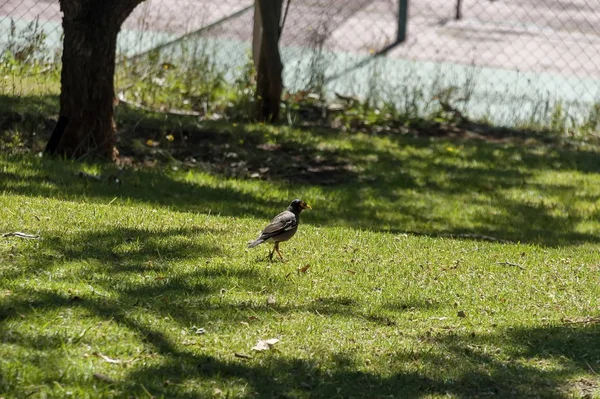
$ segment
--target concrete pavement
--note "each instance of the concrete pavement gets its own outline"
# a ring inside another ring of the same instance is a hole
[[[457,86],[472,85],[472,95],[479,100],[466,105],[471,113],[506,123],[515,118],[515,108],[523,118],[538,108],[540,103],[564,101],[578,118],[600,94],[600,12],[590,0],[556,0],[551,2],[540,0],[463,0],[462,19],[454,22],[455,3],[442,0],[414,0],[409,3],[408,41],[394,47],[375,63],[369,62],[371,55],[392,44],[396,35],[397,0],[292,0],[282,39],[287,87],[301,89],[309,75],[309,63],[315,59],[313,50],[322,46],[322,58],[326,63],[330,90],[366,96],[375,74],[385,82],[386,90],[405,93],[420,91],[430,94],[446,85]],[[119,47],[125,54],[135,54],[186,35],[190,41],[200,36],[218,50],[217,61],[230,70],[246,62],[252,25],[252,0],[224,0],[219,3],[209,0],[148,0],[140,5],[128,19],[120,36]],[[0,0],[0,41],[5,40],[12,18],[18,30],[24,28],[28,22],[38,18],[40,26],[49,33],[48,47],[60,46],[60,12],[57,0]],[[237,12],[236,17],[199,33],[193,33]],[[366,66],[352,69],[363,62]]]

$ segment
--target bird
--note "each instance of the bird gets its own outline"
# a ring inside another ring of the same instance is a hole
[[[313,208],[304,201],[299,199],[294,199],[287,208],[287,209],[276,216],[270,222],[262,231],[257,239],[248,243],[248,248],[252,248],[265,242],[273,242],[274,246],[268,257],[271,262],[275,251],[283,262],[285,260],[279,250],[279,243],[287,241],[293,237],[297,230],[299,222],[300,214],[304,209],[311,209]]]

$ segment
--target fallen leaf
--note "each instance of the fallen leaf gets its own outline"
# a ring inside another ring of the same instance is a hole
[[[242,321],[241,323],[240,321],[241,324],[247,327],[249,326],[249,323],[247,322]]]
[[[216,396],[221,396],[223,395],[223,391],[222,390],[218,388],[214,388],[213,393]]]
[[[268,305],[272,305],[276,303],[276,301],[275,297],[271,294],[270,294],[267,299],[267,303]]]
[[[302,273],[306,273],[309,268],[311,267],[310,264],[306,264],[306,265],[298,269],[298,271]]]
[[[355,271],[348,269],[345,271],[352,275],[355,275],[356,273]]]
[[[259,340],[256,345],[252,348],[252,350],[259,351],[264,351],[268,350],[279,341],[276,337],[271,339],[265,340]]]
[[[253,357],[251,356],[246,354],[240,353],[234,353],[234,356],[240,358],[246,359],[250,359]]]

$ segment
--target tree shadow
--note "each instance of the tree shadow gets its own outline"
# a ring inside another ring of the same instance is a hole
[[[561,398],[599,394],[600,380],[578,377],[590,371],[590,361],[596,361],[600,355],[596,345],[600,332],[597,326],[578,328],[566,326],[523,328],[475,337],[451,334],[434,340],[441,350],[432,355],[430,347],[416,348],[411,352],[386,353],[398,369],[404,369],[403,364],[421,363],[428,372],[408,371],[400,372],[391,367],[386,376],[360,371],[351,353],[343,353],[336,357],[338,366],[332,370],[319,366],[319,360],[289,359],[275,355],[262,357],[261,365],[234,360],[224,361],[211,357],[178,350],[161,335],[146,331],[145,335],[152,338],[152,344],[170,359],[160,366],[144,368],[131,373],[126,384],[133,389],[135,384],[151,382],[147,388],[155,395],[163,395],[176,398],[189,398],[194,396],[164,384],[165,375],[177,375],[176,383],[189,379],[222,377],[243,381],[250,385],[252,395],[259,397],[277,397],[304,396],[328,398],[339,397],[422,397],[430,395],[453,395],[457,397],[479,397],[484,396],[507,397],[552,397]],[[507,351],[507,360],[501,360],[496,356],[488,355],[485,351],[496,350]],[[531,367],[544,362],[550,362],[554,367]]]
[[[353,354],[349,352],[333,352],[333,366],[323,366],[319,354],[314,359],[292,358],[276,353],[255,354],[255,359],[237,359],[232,353],[230,359],[217,358],[176,344],[161,331],[139,322],[120,305],[95,299],[71,302],[48,293],[41,300],[46,304],[85,308],[91,313],[107,318],[132,331],[163,359],[160,363],[142,364],[130,369],[123,380],[103,383],[110,384],[131,395],[143,395],[149,392],[155,397],[186,398],[198,397],[198,393],[183,388],[187,381],[202,380],[228,381],[244,385],[248,396],[259,397],[372,398],[397,397],[426,397],[432,395],[450,395],[463,398],[488,396],[501,397],[538,397],[561,398],[597,395],[600,391],[600,382],[597,378],[585,377],[600,358],[600,351],[595,344],[599,339],[600,331],[597,324],[586,326],[548,326],[532,328],[520,328],[480,335],[464,335],[451,330],[442,332],[410,350],[402,349],[389,351],[379,355],[389,358],[389,368],[384,372],[364,371]],[[65,342],[41,336],[32,341],[12,340],[12,344],[29,345],[40,349],[61,347]],[[402,326],[393,326],[389,328],[402,330]]]
[[[55,264],[61,264],[65,262],[82,261],[85,265],[80,273],[93,272],[97,264],[103,264],[110,265],[110,270],[102,270],[116,277],[124,273],[155,273],[167,270],[170,262],[201,257],[209,258],[222,252],[219,247],[200,242],[197,237],[208,233],[212,234],[211,229],[196,226],[187,228],[167,228],[156,231],[140,228],[110,228],[106,230],[89,231],[79,234],[63,234],[51,233],[45,234],[39,248],[40,256],[18,269],[3,269],[0,274],[3,278],[10,279],[15,278],[26,272],[38,273],[43,270],[51,270]]]
[[[83,264],[82,268],[62,278],[92,286],[93,290],[65,291],[41,287],[24,295],[16,288],[13,295],[3,298],[0,310],[0,333],[4,343],[37,351],[58,351],[66,345],[94,345],[81,333],[50,334],[35,331],[25,335],[11,335],[11,322],[28,318],[32,312],[50,313],[54,310],[78,309],[104,320],[109,320],[137,336],[139,341],[159,355],[160,361],[136,364],[127,370],[122,380],[96,384],[110,384],[129,395],[142,396],[147,391],[156,397],[191,398],[199,394],[184,388],[186,381],[220,380],[247,386],[247,395],[259,397],[369,397],[424,397],[431,395],[522,397],[566,397],[600,393],[600,382],[589,375],[600,359],[600,348],[595,344],[600,337],[600,326],[595,318],[568,321],[564,324],[523,328],[496,329],[483,333],[467,333],[461,328],[440,328],[422,337],[410,337],[410,329],[396,321],[398,314],[416,309],[435,309],[443,304],[429,301],[399,298],[386,304],[381,310],[370,314],[358,299],[335,294],[319,296],[303,303],[267,303],[215,300],[227,294],[221,289],[234,280],[241,291],[260,292],[264,290],[264,271],[251,264],[237,268],[212,267],[209,261],[215,256],[227,255],[223,251],[192,238],[216,232],[200,227],[155,230],[128,228],[84,232],[67,237],[51,237],[41,242],[40,252],[56,254],[63,266],[74,260]],[[254,354],[252,359],[236,358],[232,350],[230,358],[210,355],[203,349],[179,344],[160,327],[140,320],[136,313],[139,309],[159,320],[169,317],[169,324],[178,331],[189,328],[200,319],[217,320],[239,326],[249,313],[267,321],[272,314],[284,317],[308,312],[326,317],[347,319],[367,330],[376,329],[391,334],[408,334],[414,344],[410,347],[384,348],[373,355],[386,364],[385,370],[370,370],[363,367],[364,359],[332,342],[331,353],[318,353],[310,359],[273,351],[263,354]],[[56,265],[41,258],[10,279],[28,279],[30,275],[51,271]],[[293,279],[277,278],[268,288],[278,295],[295,290]],[[189,268],[170,269],[170,261],[184,261],[197,257],[198,263]],[[155,251],[162,253],[162,261],[156,261]],[[11,384],[0,377],[2,387]],[[156,262],[147,264],[148,257]]]
[[[118,321],[136,331],[166,359],[158,366],[142,367],[132,371],[123,383],[124,389],[136,391],[142,383],[154,395],[178,398],[192,398],[193,394],[178,390],[177,385],[187,380],[221,378],[248,383],[252,397],[285,397],[304,396],[330,398],[338,397],[422,397],[429,395],[454,395],[458,397],[478,397],[491,395],[499,397],[569,397],[573,394],[598,394],[600,381],[577,376],[590,371],[589,364],[585,359],[597,359],[600,354],[593,344],[600,337],[598,328],[547,327],[500,332],[478,338],[458,336],[446,337],[436,340],[442,351],[432,355],[426,347],[403,353],[390,352],[384,355],[394,359],[393,366],[383,375],[361,370],[350,352],[334,356],[337,366],[332,368],[320,367],[319,359],[311,360],[264,355],[259,362],[245,364],[243,360],[225,360],[178,349],[161,333],[138,325],[123,314]],[[485,353],[487,347],[508,351],[509,360],[502,361]],[[420,362],[428,372],[410,371],[395,371],[404,369],[403,364]],[[545,361],[556,363],[555,368],[531,367],[530,362],[540,363]]]
[[[115,198],[171,208],[178,211],[218,214],[232,217],[248,216],[268,220],[294,197],[318,196],[320,200],[304,222],[325,225],[338,225],[371,230],[473,238],[488,236],[501,240],[552,246],[599,242],[600,235],[578,229],[579,224],[592,218],[572,207],[574,194],[580,187],[577,181],[560,183],[540,182],[538,177],[547,171],[591,173],[600,172],[596,151],[559,143],[527,138],[517,132],[487,140],[479,138],[416,137],[398,134],[381,137],[342,132],[324,128],[278,130],[262,126],[191,120],[182,117],[166,120],[163,116],[127,110],[120,125],[125,133],[121,135],[122,152],[136,164],[121,171],[114,165],[92,164],[102,179],[78,175],[82,168],[81,164],[28,157],[7,157],[3,162],[13,166],[1,173],[0,189],[17,194],[50,197],[62,197],[78,201],[84,196],[89,200],[107,203]],[[240,184],[215,184],[187,179],[184,172],[189,170],[240,180]],[[600,194],[589,190],[577,194],[577,201],[594,203]],[[536,201],[512,195],[513,191],[532,192],[542,199]],[[268,193],[273,190],[289,193],[289,198],[276,198]],[[258,181],[255,190],[243,186],[244,179]],[[158,143],[158,147],[146,146],[146,140]],[[343,137],[345,144],[337,147],[334,143]],[[168,135],[176,137],[175,142],[167,140]]]

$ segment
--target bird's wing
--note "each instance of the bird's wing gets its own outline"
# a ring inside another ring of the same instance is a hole
[[[272,237],[280,234],[287,231],[297,228],[298,223],[296,217],[293,212],[288,211],[284,211],[278,215],[266,226],[262,232],[261,237],[266,238]]]

